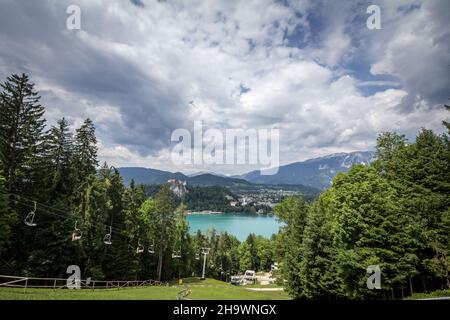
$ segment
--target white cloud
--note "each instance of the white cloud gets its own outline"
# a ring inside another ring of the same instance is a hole
[[[394,5],[387,1],[382,4],[383,30],[377,33],[361,29],[357,32],[355,7],[328,2],[296,2],[288,6],[268,0],[260,1],[193,1],[187,5],[184,1],[143,1],[144,7],[125,1],[78,1],[82,11],[82,31],[70,32],[64,29],[65,7],[69,2],[44,2],[34,11],[34,4],[6,2],[0,10],[0,66],[7,66],[4,72],[28,71],[42,91],[50,123],[65,115],[76,126],[86,117],[91,117],[97,125],[100,144],[100,158],[118,166],[142,166],[173,170],[193,171],[192,167],[175,167],[170,161],[170,132],[180,127],[192,130],[194,120],[204,120],[206,126],[221,128],[279,128],[281,135],[281,163],[287,163],[335,152],[372,149],[379,131],[396,130],[412,134],[422,126],[438,129],[445,114],[433,107],[436,103],[431,97],[448,83],[439,67],[448,57],[448,29],[442,28],[444,21],[437,5],[423,4],[420,9],[407,10],[411,4],[416,5],[420,1],[407,1]],[[359,70],[347,70],[346,63],[358,58],[374,75],[387,74],[399,80],[359,80]],[[246,166],[205,167],[197,170],[238,173],[254,168]],[[400,107],[410,95],[420,96],[420,105],[406,110]],[[375,87],[392,86],[386,90],[362,94],[360,87]],[[46,21],[45,31],[35,32],[36,21]],[[303,43],[297,47],[285,39],[286,34]],[[24,24],[15,25],[14,15],[26,16]],[[314,15],[325,27],[318,28],[310,17]],[[365,6],[357,6],[361,16],[365,17]]]

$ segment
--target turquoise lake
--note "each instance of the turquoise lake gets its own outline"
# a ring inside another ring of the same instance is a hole
[[[273,234],[278,232],[279,228],[282,224],[274,216],[270,216],[246,214],[236,214],[228,213],[226,214],[191,214],[186,217],[189,224],[191,234],[196,233],[199,229],[203,233],[210,229],[215,228],[218,232],[225,231],[237,237],[240,241],[244,241],[251,232],[257,235],[261,235],[268,238]]]

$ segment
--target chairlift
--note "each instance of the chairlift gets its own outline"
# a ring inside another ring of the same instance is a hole
[[[144,246],[140,244],[140,240],[138,238],[138,245],[136,249],[136,253],[137,253],[139,254],[144,252]]]
[[[199,253],[195,253],[195,258],[196,260],[200,260],[200,257]]]
[[[37,225],[34,221],[35,216],[37,207],[37,205],[36,201],[33,201],[34,205],[34,210],[28,213],[24,220],[24,223],[28,226],[33,227],[37,226]]]
[[[111,238],[112,230],[112,226],[108,227],[110,228],[110,232],[104,236],[103,242],[108,245],[111,245],[112,243]]]
[[[149,245],[148,249],[148,253],[153,254],[155,253],[155,249],[154,251],[155,247],[154,244],[154,240],[152,240],[152,244],[150,245]]]
[[[172,254],[172,258],[181,258],[181,249],[177,250],[176,251],[174,247]]]
[[[201,252],[202,252],[203,255],[208,254],[209,254],[210,248],[203,247]]]
[[[72,236],[72,241],[76,241],[81,239],[82,237],[82,232],[81,230],[77,228],[77,221],[75,221],[74,233],[73,231]]]

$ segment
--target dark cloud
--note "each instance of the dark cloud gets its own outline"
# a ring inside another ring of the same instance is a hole
[[[170,134],[177,128],[192,129],[194,120],[204,120],[207,126],[222,128],[280,128],[282,135],[282,162],[317,155],[319,151],[348,151],[373,145],[378,131],[402,128],[408,133],[424,125],[440,123],[434,110],[449,97],[450,31],[447,15],[450,2],[412,0],[401,7],[389,1],[380,1],[383,11],[383,31],[369,32],[364,26],[366,1],[342,4],[331,1],[280,2],[267,0],[263,3],[243,2],[198,2],[196,6],[177,1],[145,3],[141,0],[119,1],[78,0],[81,11],[81,30],[66,30],[67,7],[72,1],[25,1],[5,0],[0,3],[0,79],[12,73],[25,72],[37,83],[48,111],[47,116],[53,121],[65,115],[76,125],[85,117],[94,117],[105,154],[113,161],[118,158],[140,164],[161,155],[170,145]],[[366,94],[360,92],[361,83],[386,79],[398,81],[399,85],[376,86]]]
[[[137,6],[140,7],[144,7],[144,3],[140,0],[130,0],[131,2],[132,3]]]
[[[154,154],[170,141],[170,133],[185,122],[182,114],[184,103],[176,91],[170,87],[170,83],[164,83],[142,72],[138,63],[132,62],[113,52],[88,45],[78,37],[77,31],[65,31],[66,7],[61,3],[55,6],[53,2],[28,2],[6,1],[0,11],[0,27],[2,34],[0,41],[0,63],[6,66],[1,75],[3,79],[9,74],[23,72],[30,74],[32,80],[45,79],[46,85],[58,87],[88,100],[93,104],[107,104],[119,108],[125,125],[119,130],[113,127],[101,129],[108,135],[108,139],[112,142],[131,146],[142,155]],[[80,117],[86,116],[86,108],[80,108]],[[87,10],[82,10],[82,16],[92,16]],[[53,104],[47,108],[62,107]]]

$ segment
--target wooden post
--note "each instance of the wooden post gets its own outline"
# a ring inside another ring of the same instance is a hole
[[[26,278],[24,290],[24,293],[26,293],[27,286],[28,282],[28,278]]]

